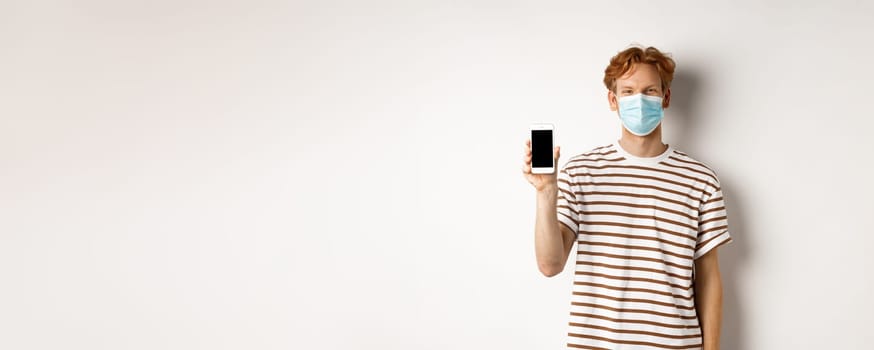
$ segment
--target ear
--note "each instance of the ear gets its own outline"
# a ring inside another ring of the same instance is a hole
[[[666,89],[665,95],[663,99],[663,109],[667,109],[668,108],[670,104],[670,101],[671,91],[669,87],[668,89]]]
[[[618,109],[618,102],[616,98],[616,96],[612,90],[608,90],[607,99],[608,97],[608,102],[610,106],[610,110],[613,111],[617,111]]]

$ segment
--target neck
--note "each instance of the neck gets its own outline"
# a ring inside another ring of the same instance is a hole
[[[652,157],[660,155],[667,150],[668,146],[661,141],[661,125],[659,125],[653,132],[645,136],[639,136],[632,134],[623,128],[621,138],[619,142],[622,148],[626,150],[630,154],[637,157]]]

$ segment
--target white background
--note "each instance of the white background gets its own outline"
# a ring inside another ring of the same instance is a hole
[[[564,160],[619,138],[619,120],[609,108],[601,78],[610,57],[635,41],[671,52],[677,63],[672,106],[666,112],[664,140],[714,168],[723,184],[734,242],[719,249],[725,287],[723,349],[870,349],[874,340],[874,281],[872,277],[872,117],[874,5],[867,1],[703,2],[351,1],[347,2],[107,1],[2,1],[0,12],[0,349],[563,349],[573,266],[551,279],[538,273],[533,244],[535,192],[520,174],[523,145],[531,122],[554,122]]]

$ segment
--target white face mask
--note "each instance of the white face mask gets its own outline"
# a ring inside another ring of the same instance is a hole
[[[620,118],[625,128],[631,133],[638,136],[645,136],[651,133],[659,124],[663,117],[662,97],[646,95],[639,93],[628,96],[624,96],[618,99]]]

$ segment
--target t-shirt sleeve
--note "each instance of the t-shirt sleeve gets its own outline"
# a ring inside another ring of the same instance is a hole
[[[732,242],[732,238],[728,229],[727,214],[721,187],[717,181],[716,188],[703,199],[700,205],[698,217],[698,228],[697,241],[694,254],[693,259],[697,259],[717,247]]]
[[[575,237],[579,234],[580,212],[580,204],[576,199],[572,184],[572,179],[566,169],[567,163],[561,170],[558,175],[557,213],[558,222],[569,228],[572,233],[574,233]]]

